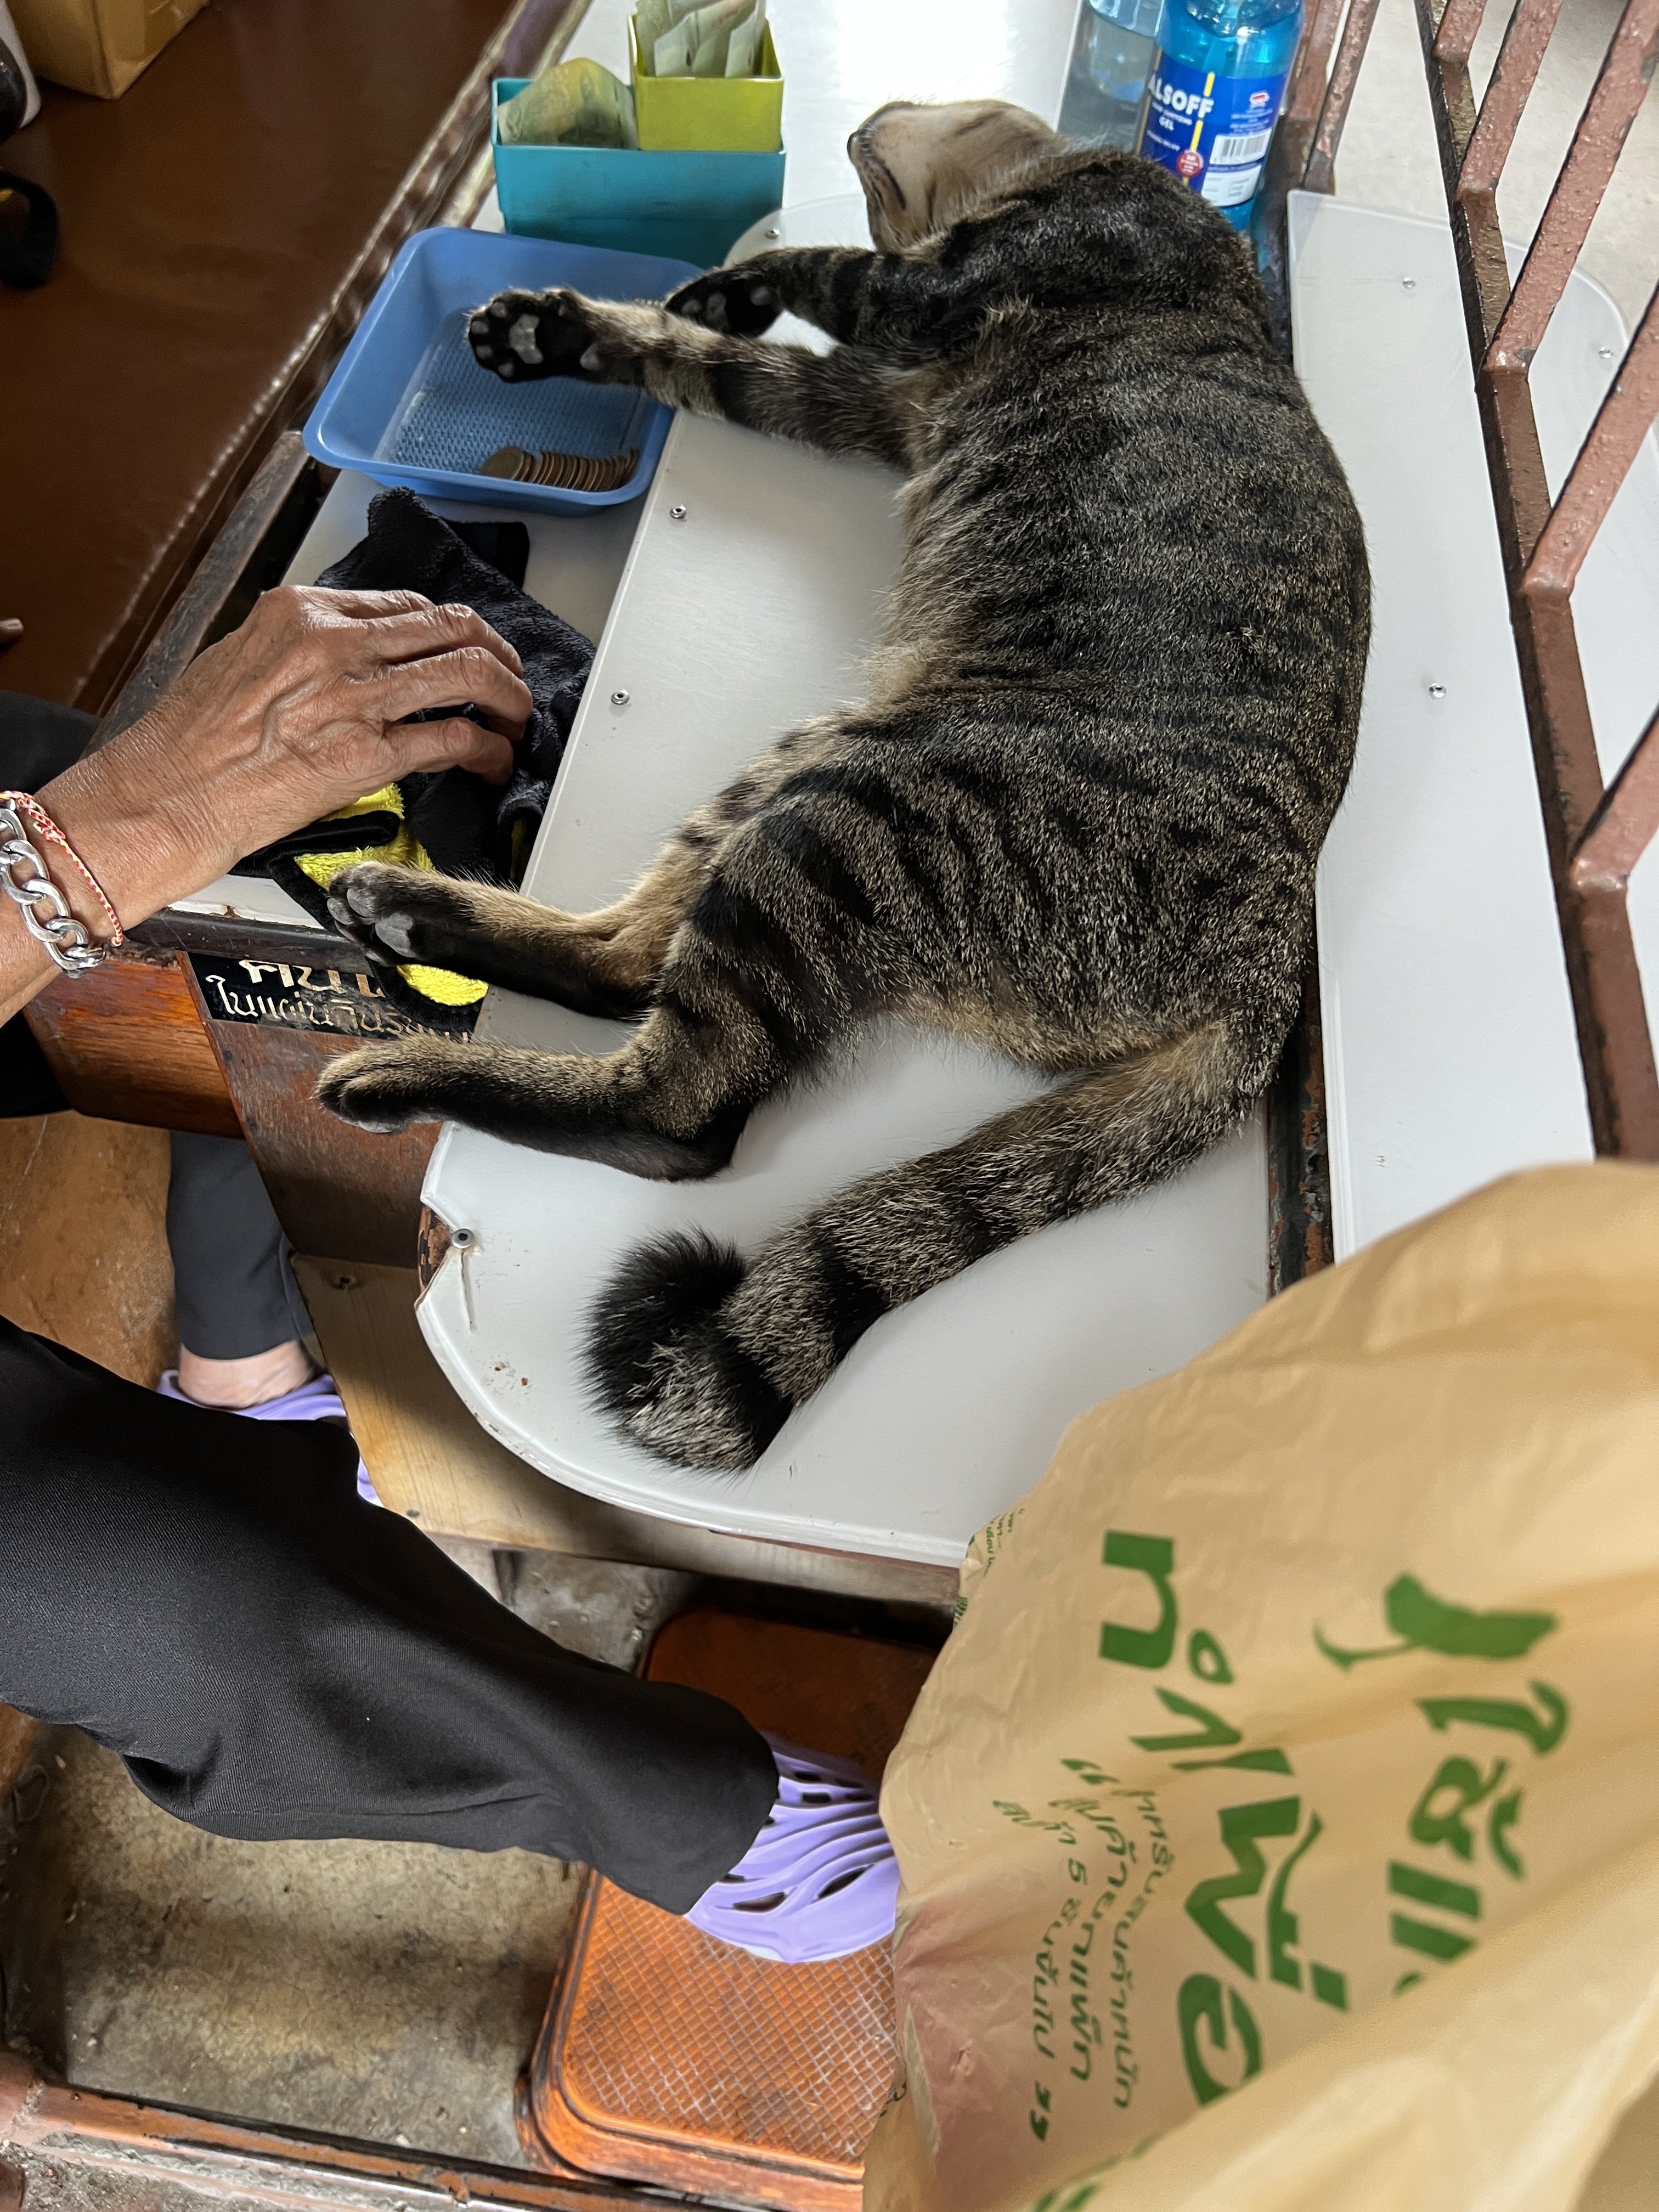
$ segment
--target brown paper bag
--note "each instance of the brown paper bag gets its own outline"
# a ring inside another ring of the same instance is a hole
[[[82,92],[106,98],[118,97],[163,47],[203,6],[205,0],[8,0],[35,74]]]
[[[896,1968],[909,2083],[870,2146],[866,2204],[886,2212],[1457,2212],[1462,2206],[1566,2212],[1619,2113],[1659,2068],[1659,1170],[1607,1164],[1537,1172],[1494,1187],[1285,1296],[1180,1373],[1111,1401],[1073,1424],[1043,1483],[976,1541],[964,1575],[964,1610],[887,1772],[883,1803],[906,1879]]]

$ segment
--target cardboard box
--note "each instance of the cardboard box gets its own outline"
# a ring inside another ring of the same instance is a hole
[[[749,78],[657,77],[640,49],[635,21],[629,17],[630,64],[641,149],[774,154],[782,148],[781,124],[783,82],[769,23],[763,35],[760,75]]]
[[[107,99],[119,97],[161,49],[204,4],[204,0],[8,0],[34,74],[79,91]]]

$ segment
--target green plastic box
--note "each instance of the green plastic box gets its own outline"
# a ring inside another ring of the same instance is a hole
[[[775,155],[781,150],[783,82],[769,23],[763,33],[760,75],[748,78],[656,77],[640,49],[635,25],[629,16],[630,64],[640,149],[659,151],[722,152]]]
[[[784,152],[646,150],[502,143],[492,114],[492,140],[499,201],[507,232],[581,245],[676,258],[708,268],[722,262],[737,237],[783,202]],[[494,113],[530,80],[508,78],[493,83]]]

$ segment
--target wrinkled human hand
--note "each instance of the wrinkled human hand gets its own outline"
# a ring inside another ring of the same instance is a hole
[[[240,629],[203,653],[149,714],[46,787],[39,797],[99,875],[127,927],[223,873],[245,854],[406,774],[461,766],[503,783],[532,705],[517,653],[470,608],[434,605],[412,592],[355,592],[287,587],[264,593]],[[489,726],[459,715],[410,724],[415,713],[471,705]]]

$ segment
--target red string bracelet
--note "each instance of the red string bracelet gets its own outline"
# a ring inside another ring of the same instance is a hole
[[[59,848],[82,878],[108,923],[110,945],[119,946],[125,940],[125,933],[116,908],[94,873],[83,860],[59,826],[31,793],[13,790],[0,791],[0,805],[6,805],[28,821],[45,842]]]

